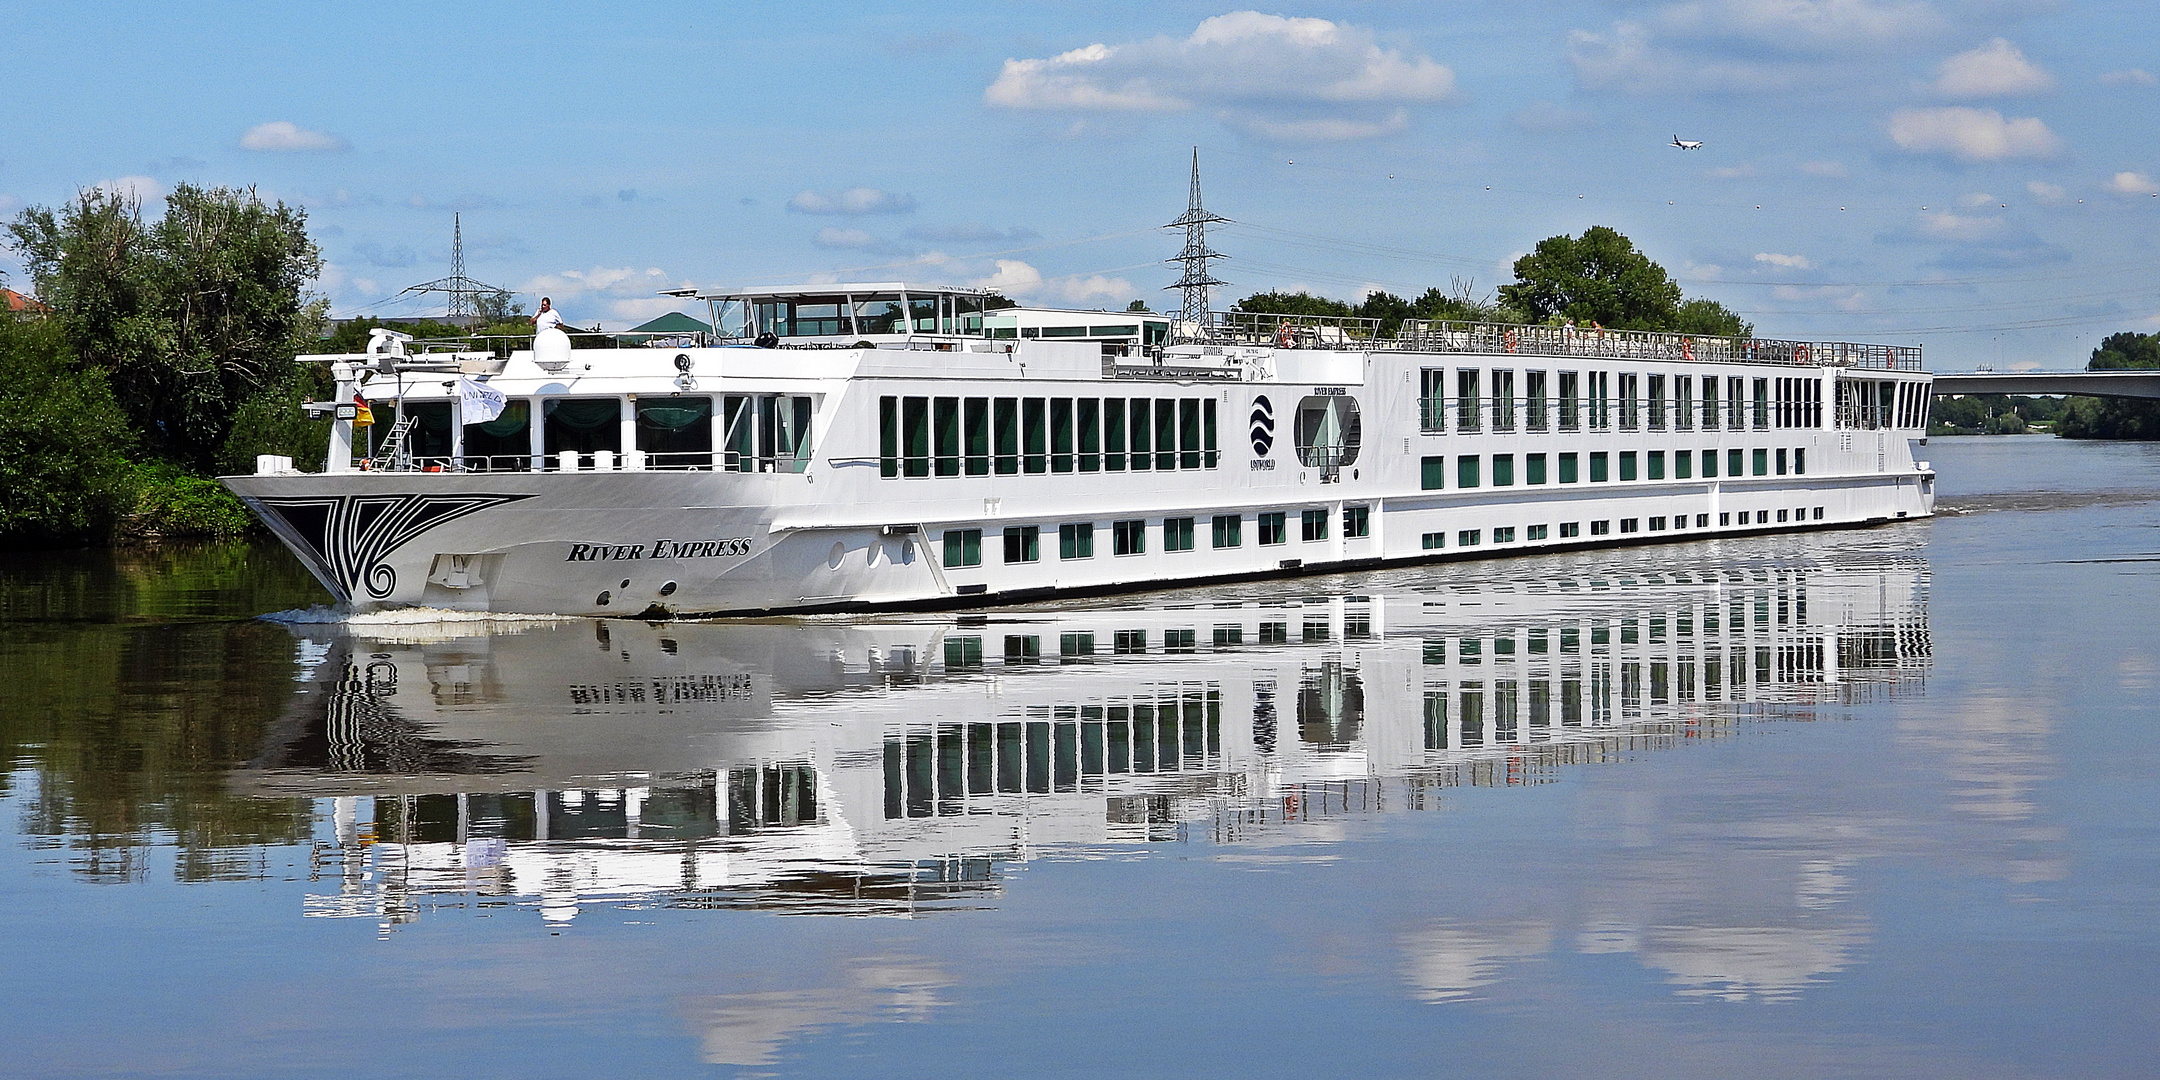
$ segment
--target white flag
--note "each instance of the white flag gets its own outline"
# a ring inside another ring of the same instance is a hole
[[[457,384],[463,422],[467,424],[484,423],[498,418],[506,407],[506,396],[494,388],[460,377]]]

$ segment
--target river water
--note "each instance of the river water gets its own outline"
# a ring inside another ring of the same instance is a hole
[[[666,625],[578,620],[489,624],[265,622],[323,598],[291,560],[268,546],[5,558],[0,573],[0,1076],[279,1076],[2117,1076],[2153,1074],[2160,1004],[2160,447],[1978,437],[1935,441],[1942,516],[1870,530],[1477,562],[951,615]]]

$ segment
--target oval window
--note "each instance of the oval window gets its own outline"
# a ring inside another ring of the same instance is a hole
[[[1308,396],[1301,400],[1297,410],[1294,434],[1296,447],[1301,464],[1310,467],[1326,468],[1348,466],[1356,461],[1361,441],[1361,422],[1359,408],[1354,398],[1346,396]]]

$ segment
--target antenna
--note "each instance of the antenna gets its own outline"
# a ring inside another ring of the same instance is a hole
[[[1232,223],[1229,219],[1211,213],[1203,207],[1196,146],[1193,151],[1188,208],[1184,214],[1164,227],[1185,229],[1185,245],[1179,256],[1165,261],[1182,264],[1183,270],[1179,281],[1164,288],[1181,290],[1180,322],[1192,324],[1197,334],[1205,336],[1209,313],[1209,287],[1229,284],[1211,277],[1209,261],[1228,257],[1207,249],[1204,226],[1211,223]]]
[[[461,214],[453,214],[452,270],[449,276],[407,287],[399,294],[447,293],[446,321],[455,323],[461,320],[470,321],[479,315],[478,297],[505,293],[509,291],[473,279],[466,275],[462,246]]]

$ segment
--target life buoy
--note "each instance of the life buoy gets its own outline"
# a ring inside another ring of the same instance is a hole
[[[1692,361],[1694,358],[1692,347],[1692,338],[1683,338],[1682,345],[1682,354],[1684,360]]]
[[[1794,355],[1796,363],[1806,363],[1810,362],[1810,349],[1808,345],[1804,344],[1796,344],[1794,351]]]
[[[1276,335],[1276,345],[1280,348],[1291,348],[1294,339],[1292,327],[1286,322],[1279,323]]]
[[[1517,336],[1515,330],[1506,330],[1503,335],[1505,348],[1508,353],[1513,353],[1517,352]]]

